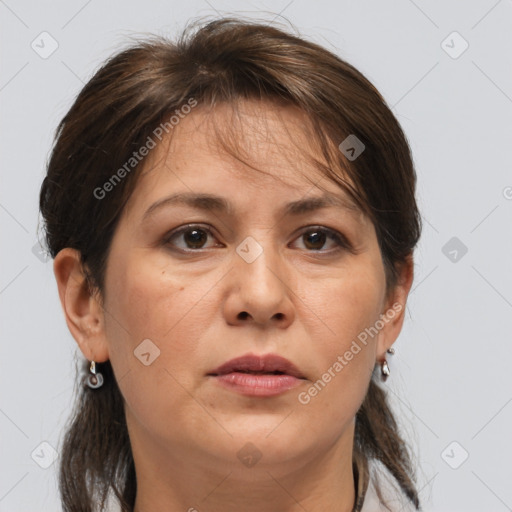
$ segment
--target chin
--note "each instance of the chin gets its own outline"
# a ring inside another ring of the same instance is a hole
[[[236,419],[231,423],[223,423],[226,429],[233,437],[224,436],[231,451],[235,447],[235,452],[242,450],[243,454],[238,454],[239,457],[243,456],[244,449],[249,452],[253,449],[256,457],[261,451],[261,463],[265,459],[266,464],[283,462],[287,459],[292,459],[314,448],[314,440],[305,435],[309,430],[304,424],[299,428],[292,423],[286,424],[289,418],[283,420],[287,415],[279,417],[274,416],[266,417],[257,417],[251,416]]]

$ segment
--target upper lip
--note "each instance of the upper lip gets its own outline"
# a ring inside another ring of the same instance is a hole
[[[238,371],[254,372],[267,373],[278,372],[304,379],[303,375],[294,364],[285,358],[275,354],[256,355],[254,354],[246,354],[230,360],[224,363],[209,373],[208,375],[214,376],[223,375]]]

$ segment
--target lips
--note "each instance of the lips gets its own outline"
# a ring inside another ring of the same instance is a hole
[[[243,395],[255,397],[269,397],[281,394],[302,384],[305,378],[295,365],[288,360],[278,355],[270,354],[259,356],[252,354],[245,355],[228,361],[206,375],[215,380],[220,385],[229,390]]]
[[[295,365],[288,360],[278,355],[270,354],[259,356],[251,354],[247,354],[228,361],[217,368],[207,375],[220,376],[236,372],[242,373],[261,374],[274,374],[276,375],[283,374],[295,377],[301,380],[305,378]]]

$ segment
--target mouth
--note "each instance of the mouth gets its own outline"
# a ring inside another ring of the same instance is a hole
[[[245,355],[228,361],[206,375],[213,378],[217,383],[232,391],[248,396],[274,396],[296,387],[301,384],[305,377],[292,362],[282,357],[274,354],[259,356],[252,354]]]

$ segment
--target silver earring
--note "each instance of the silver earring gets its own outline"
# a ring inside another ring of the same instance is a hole
[[[386,360],[385,358],[381,365],[381,369],[383,378],[385,381],[390,374],[390,370]],[[390,347],[392,348],[387,349],[387,353],[392,354],[392,356],[395,352],[394,348]]]
[[[99,388],[103,385],[104,381],[103,376],[102,374],[96,371],[96,365],[94,361],[91,361],[90,368],[90,375],[88,375],[86,383],[90,388],[95,389]]]

